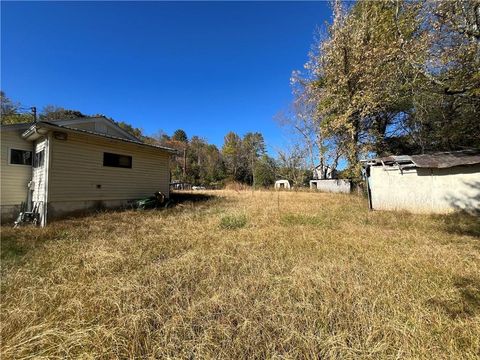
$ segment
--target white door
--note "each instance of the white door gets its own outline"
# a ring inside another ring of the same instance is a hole
[[[43,227],[46,223],[46,199],[47,191],[46,184],[47,176],[46,178],[47,148],[47,140],[44,140],[37,143],[34,149],[32,178],[33,186],[32,198],[33,208],[34,211],[39,214],[39,222]]]

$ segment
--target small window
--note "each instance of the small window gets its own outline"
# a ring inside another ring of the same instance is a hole
[[[132,157],[130,156],[117,154],[109,153],[104,153],[103,164],[104,166],[115,167],[128,168],[132,168]]]
[[[32,165],[32,151],[21,150],[17,149],[10,149],[10,164],[23,165]]]
[[[45,154],[45,150],[42,150],[36,153],[35,154],[33,161],[33,166],[34,168],[43,167],[44,163]]]

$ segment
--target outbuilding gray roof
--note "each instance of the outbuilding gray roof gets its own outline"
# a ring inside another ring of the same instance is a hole
[[[438,152],[429,154],[413,155],[401,155],[395,156],[395,155],[362,161],[365,166],[397,165],[401,167],[433,168],[448,168],[458,166],[462,166],[480,164],[480,149],[470,149],[466,150],[445,152]]]

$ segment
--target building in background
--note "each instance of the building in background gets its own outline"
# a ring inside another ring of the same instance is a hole
[[[315,180],[336,179],[338,174],[336,170],[331,167],[327,165],[319,165],[314,168],[312,172],[313,178]]]
[[[274,186],[275,190],[279,190],[283,189],[286,190],[290,190],[291,188],[290,182],[288,180],[282,179],[275,181],[275,182]]]
[[[329,166],[323,165],[317,165],[313,170],[313,180],[310,180],[309,184],[311,190],[317,190],[322,192],[341,193],[351,193],[351,184],[350,180],[344,179],[338,179],[338,175],[337,171]]]
[[[417,213],[446,213],[458,210],[462,210],[472,213],[480,213],[480,150],[465,150],[463,151],[445,152],[421,155],[410,155],[392,156],[362,161],[366,177],[370,208],[374,210],[406,210]]]

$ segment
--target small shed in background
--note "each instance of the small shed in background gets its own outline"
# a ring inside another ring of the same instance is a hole
[[[462,150],[464,151],[443,152],[420,155],[409,155],[391,156],[362,161],[366,177],[370,208],[374,210],[406,210],[417,213],[446,213],[458,210],[462,210],[472,213],[480,213],[480,150]]]
[[[288,180],[276,180],[274,186],[276,190],[285,189],[289,190],[291,188],[290,183]]]
[[[313,180],[310,180],[309,184],[311,189],[317,190],[322,192],[341,193],[351,193],[351,181],[344,179],[337,179],[338,175],[337,171],[331,167],[326,165],[317,165],[313,170]]]
[[[351,184],[350,180],[342,179],[325,179],[323,180],[310,180],[310,189],[318,190],[322,192],[341,193],[351,193]]]

